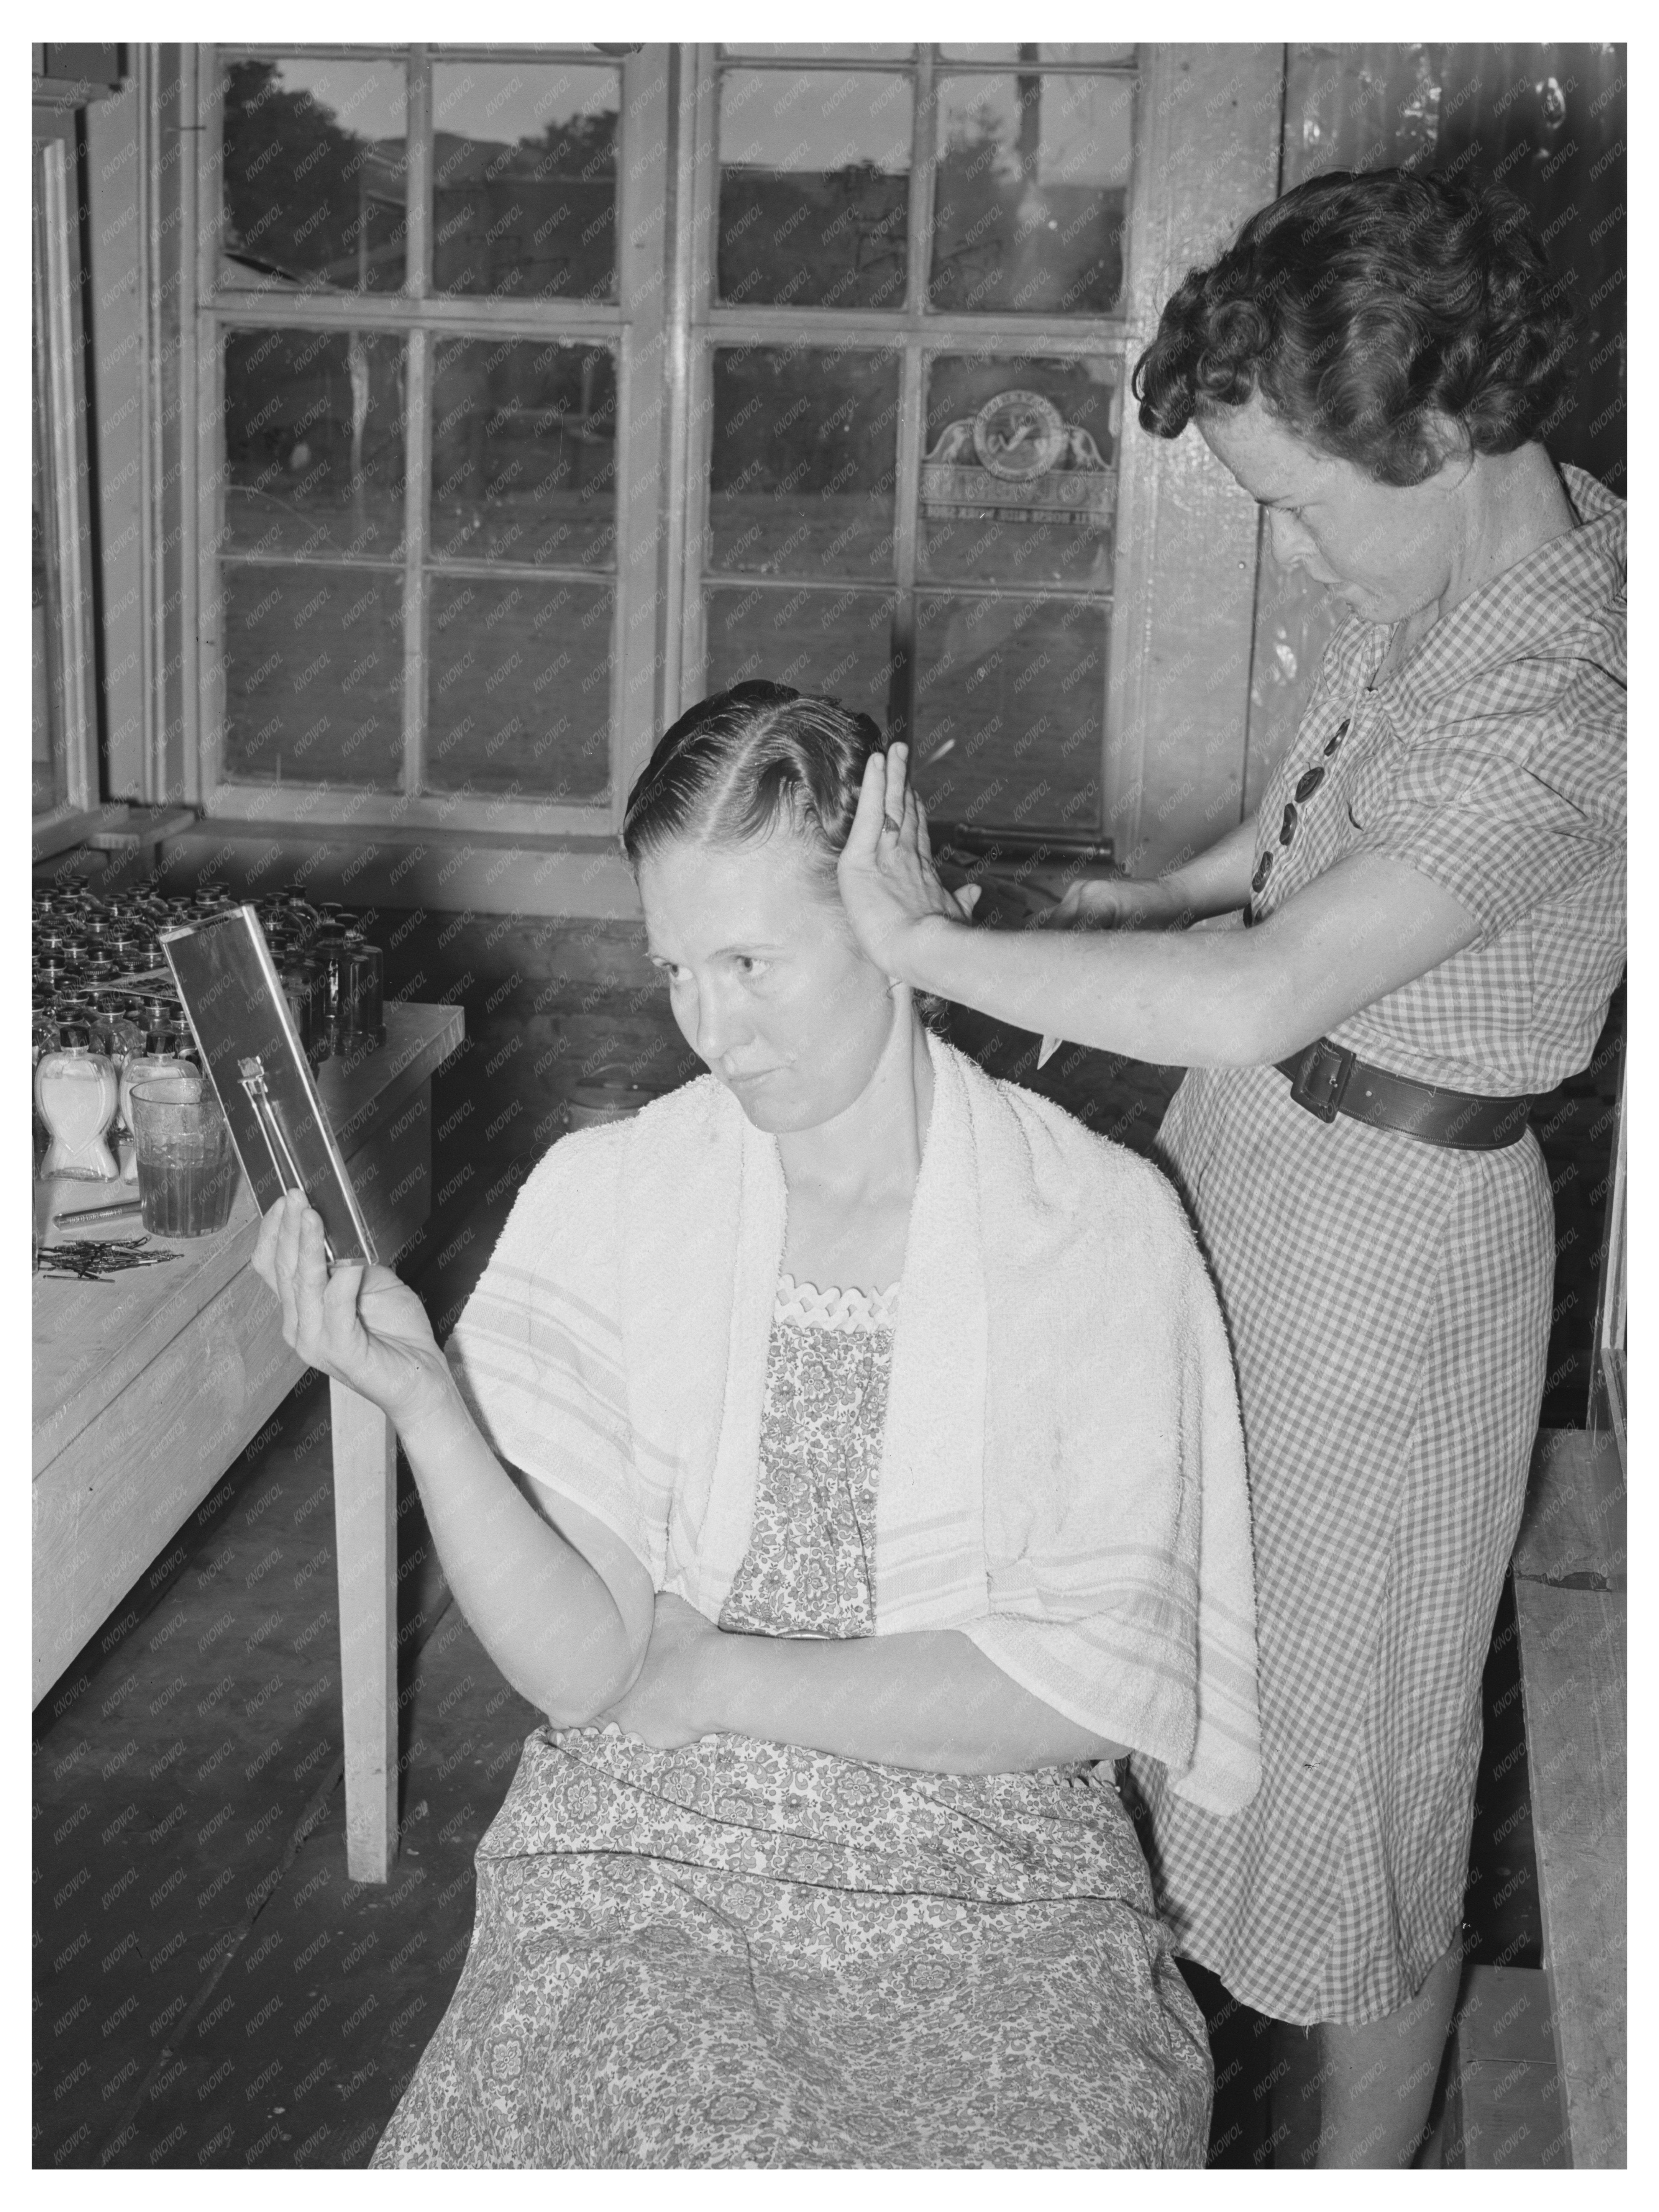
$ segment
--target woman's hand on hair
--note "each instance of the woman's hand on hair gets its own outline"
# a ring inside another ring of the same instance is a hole
[[[917,936],[940,923],[966,923],[979,896],[977,885],[953,894],[942,883],[934,869],[924,808],[908,780],[908,747],[897,743],[867,760],[854,823],[838,862],[839,887],[848,919],[864,951],[884,972],[900,981],[915,981],[908,954]]]

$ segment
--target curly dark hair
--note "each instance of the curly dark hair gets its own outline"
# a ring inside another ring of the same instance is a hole
[[[1504,454],[1541,435],[1570,384],[1577,319],[1565,282],[1553,282],[1542,243],[1525,207],[1510,192],[1476,181],[1395,169],[1364,174],[1328,172],[1294,188],[1246,221],[1233,245],[1208,267],[1192,269],[1163,309],[1157,337],[1137,362],[1133,380],[1142,428],[1173,438],[1196,416],[1242,404],[1257,392],[1270,411],[1313,447],[1356,465],[1379,483],[1408,487],[1432,476],[1448,456],[1442,421],[1449,418],[1474,453]]]
[[[867,759],[886,744],[874,720],[829,697],[806,695],[775,683],[753,679],[706,698],[688,709],[665,734],[629,793],[622,834],[624,853],[635,869],[647,854],[683,836],[715,844],[738,844],[764,837],[781,823],[806,838],[830,876],[852,829]]]

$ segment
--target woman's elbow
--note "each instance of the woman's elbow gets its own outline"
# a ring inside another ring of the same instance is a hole
[[[542,1681],[523,1692],[556,1729],[592,1727],[626,1696],[642,1669],[650,1638],[629,1637],[618,1620],[614,1636],[589,1640],[575,1665],[567,1665],[556,1682]]]

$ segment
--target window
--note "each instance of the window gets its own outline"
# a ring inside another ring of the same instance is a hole
[[[692,356],[693,498],[683,624],[687,696],[755,674],[837,692],[911,739],[921,788],[942,819],[1094,839],[1103,831],[1103,768],[1136,91],[1133,46],[730,47],[703,58],[699,88]]]
[[[757,673],[837,693],[906,737],[936,820],[1115,848],[1138,866],[1206,831],[1248,681],[1255,515],[1197,449],[1123,434],[1126,372],[1170,288],[1222,221],[1272,197],[1282,72],[1279,51],[1035,43],[952,46],[181,48],[203,137],[181,234],[198,240],[181,328],[198,425],[179,474],[198,554],[178,622],[185,715],[199,711],[202,799],[227,817],[495,831],[521,842],[613,833],[629,785],[665,723],[705,690]]]
[[[592,48],[204,49],[210,153],[198,266],[202,534],[208,562],[201,623],[213,811],[271,814],[285,786],[319,819],[434,821],[541,833],[609,829],[619,786],[651,740],[658,713],[655,639],[648,623],[629,623],[631,579],[656,562],[665,50],[614,59]]]

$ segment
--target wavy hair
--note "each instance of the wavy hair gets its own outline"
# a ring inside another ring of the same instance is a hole
[[[1168,439],[1209,411],[1239,406],[1257,392],[1268,410],[1310,445],[1353,464],[1382,484],[1412,486],[1432,476],[1448,456],[1445,422],[1470,452],[1502,455],[1541,436],[1570,386],[1577,317],[1565,281],[1553,283],[1542,242],[1525,207],[1510,192],[1474,181],[1397,169],[1369,173],[1326,173],[1296,187],[1247,220],[1231,246],[1209,266],[1192,269],[1163,309],[1157,337],[1138,360],[1132,380],[1142,427]]]
[[[622,833],[624,853],[636,872],[642,859],[670,842],[686,838],[717,845],[735,845],[766,837],[781,824],[807,840],[830,875],[852,829],[866,764],[886,743],[873,720],[825,696],[804,695],[780,684],[750,680],[706,698],[689,709],[665,734],[629,793]]]

